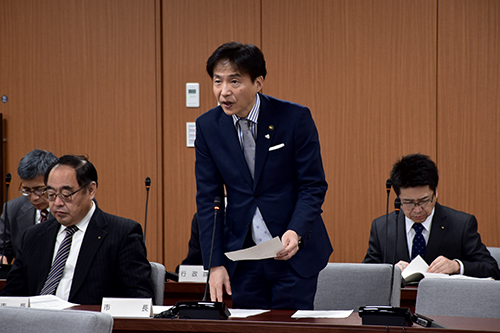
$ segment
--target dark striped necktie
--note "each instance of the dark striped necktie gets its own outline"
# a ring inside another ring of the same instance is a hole
[[[50,270],[49,274],[45,283],[39,295],[50,295],[54,294],[62,277],[66,262],[68,258],[72,242],[72,236],[79,228],[75,225],[74,225],[65,229],[66,235],[64,239],[59,248]]]

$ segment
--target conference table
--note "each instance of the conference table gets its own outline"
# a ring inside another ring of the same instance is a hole
[[[294,310],[272,310],[266,313],[246,318],[230,318],[226,320],[167,319],[145,318],[114,318],[113,332],[118,333],[151,332],[260,332],[294,333],[315,332],[409,332],[468,332],[500,332],[500,319],[486,318],[439,317],[431,317],[437,322],[447,328],[424,328],[415,324],[411,327],[372,325],[363,325],[358,313],[352,313],[348,318],[340,319],[315,319],[311,318],[297,319],[291,318]],[[100,306],[78,306],[70,309],[96,311],[100,311]]]
[[[266,332],[288,333],[321,332],[422,332],[426,331],[431,332],[500,332],[500,318],[431,317],[437,322],[447,328],[424,328],[417,325],[410,327],[371,325],[363,325],[358,313],[353,313],[347,318],[342,319],[312,318],[295,319],[290,316],[296,311],[288,310],[272,310],[262,314],[245,318],[230,318],[226,320],[206,320],[139,318],[114,318],[113,332],[119,333],[150,332]],[[180,283],[166,280],[164,305],[172,305],[181,300],[200,300],[205,288],[203,283]],[[404,287],[401,293],[401,306],[413,308],[411,313],[414,313],[414,305],[418,287]],[[90,311],[100,311],[100,306],[94,305],[80,305],[70,309]],[[225,304],[230,308],[232,303],[230,297],[225,295]],[[0,280],[0,290],[4,285],[6,280]]]

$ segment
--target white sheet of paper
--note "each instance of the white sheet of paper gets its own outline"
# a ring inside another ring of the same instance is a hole
[[[416,256],[403,271],[402,273],[402,277],[405,278],[416,272],[423,273],[427,272],[429,266],[423,259],[420,255]]]
[[[247,309],[231,309],[233,308],[229,309],[231,318],[246,318],[250,316],[258,315],[264,313],[271,311],[269,310]]]
[[[353,312],[353,310],[297,310],[292,316],[292,318],[338,318],[336,319],[342,318],[346,318],[350,316]]]
[[[276,257],[277,253],[284,249],[284,247],[279,237],[275,237],[270,240],[249,248],[237,251],[227,252],[225,254],[229,259],[233,261],[248,260],[256,260],[267,259]]]
[[[79,304],[70,303],[54,295],[42,295],[30,297],[30,307],[32,308],[51,309],[60,310],[74,306],[79,305]]]
[[[153,311],[153,315],[159,314],[160,313],[164,311],[166,311],[173,307],[174,306],[165,306],[153,305],[152,307]]]

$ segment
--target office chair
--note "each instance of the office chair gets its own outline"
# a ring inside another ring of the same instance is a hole
[[[415,312],[427,316],[450,316],[469,317],[500,318],[500,308],[499,304],[500,296],[500,281],[490,280],[455,278],[451,277],[449,278],[424,278],[419,283],[416,301]]]
[[[163,305],[164,299],[165,277],[166,272],[165,268],[162,264],[154,262],[150,262],[151,266],[151,272],[150,281],[153,288],[154,295],[153,304],[156,305]]]
[[[319,273],[317,291],[315,296],[314,305],[314,310],[347,310],[354,309],[357,313],[360,306],[390,306],[399,307],[400,303],[401,285],[401,272],[399,268],[395,266],[394,273],[393,289],[391,294],[391,281],[392,265],[388,264],[335,263],[328,263],[326,267]]]
[[[53,310],[19,307],[1,307],[0,312],[1,332],[8,332],[39,333],[67,332],[90,333],[111,333],[113,326],[113,318],[108,314],[90,311],[62,310]]]

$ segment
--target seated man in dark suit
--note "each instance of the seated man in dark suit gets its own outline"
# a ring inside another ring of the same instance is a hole
[[[386,219],[385,215],[374,220],[371,227],[368,250],[363,263],[380,263],[384,262],[397,264],[403,271],[411,260],[419,254],[429,265],[428,272],[433,273],[460,274],[476,277],[492,277],[500,280],[500,272],[495,260],[490,254],[482,242],[477,230],[477,219],[472,215],[443,206],[437,203],[438,195],[438,171],[434,162],[427,156],[419,154],[413,154],[401,158],[393,167],[391,174],[391,180],[395,191],[401,201],[401,207],[404,214],[399,214],[398,221],[398,236],[396,258],[394,258],[395,238],[395,211],[388,216],[389,225],[387,232],[387,247],[386,243]]]
[[[101,304],[103,297],[153,298],[152,286],[149,281],[151,270],[146,254],[141,227],[137,222],[103,212],[93,201],[97,190],[97,172],[92,163],[82,156],[65,155],[54,162],[45,175],[46,190],[45,194],[49,201],[53,218],[29,228],[23,235],[17,257],[7,279],[7,284],[0,293],[3,296],[28,296],[52,294],[70,302],[81,304]]]
[[[2,263],[5,264],[12,262],[20,242],[22,233],[29,227],[46,220],[49,216],[49,203],[47,199],[43,194],[45,188],[44,177],[47,168],[57,159],[55,155],[50,152],[38,149],[35,149],[26,154],[19,163],[17,172],[21,180],[19,188],[22,196],[18,197],[7,202],[4,206],[2,214],[0,218],[0,252],[2,256]]]
[[[195,213],[192,220],[191,229],[191,236],[188,245],[188,253],[185,259],[181,263],[181,264],[176,266],[176,273],[178,273],[180,265],[203,265],[203,263],[200,246],[199,235],[199,229],[198,222],[197,213]]]

